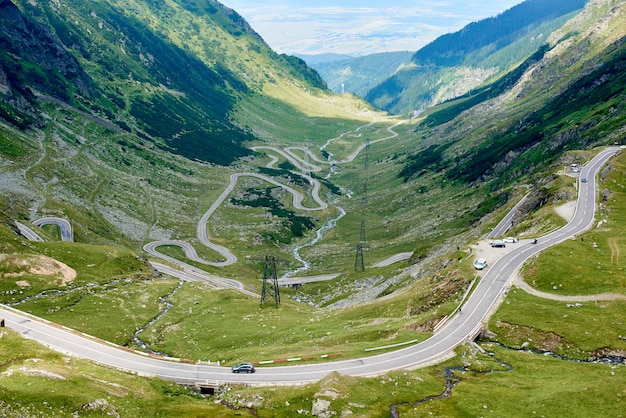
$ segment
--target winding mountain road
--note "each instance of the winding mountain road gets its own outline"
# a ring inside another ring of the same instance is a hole
[[[74,242],[73,229],[71,223],[67,220],[62,218],[56,217],[44,217],[33,221],[33,224],[39,227],[46,225],[55,225],[59,227],[62,241],[69,242]]]
[[[232,192],[235,188],[240,178],[245,177],[256,178],[282,188],[292,195],[292,204],[294,208],[303,211],[318,211],[328,209],[328,204],[321,199],[319,194],[321,187],[320,182],[307,174],[297,173],[306,179],[312,186],[311,195],[316,205],[310,207],[302,205],[306,198],[302,193],[267,176],[256,173],[247,172],[231,174],[228,186],[204,214],[199,221],[197,227],[197,236],[201,243],[208,248],[214,250],[225,259],[221,261],[211,261],[205,260],[199,256],[194,248],[187,242],[176,240],[164,240],[152,242],[145,245],[143,249],[153,256],[167,261],[185,269],[195,269],[187,263],[183,262],[159,252],[157,247],[164,246],[177,246],[183,249],[188,259],[207,265],[217,267],[224,267],[232,265],[237,262],[237,257],[227,248],[211,241],[208,236],[207,225],[210,218]],[[309,156],[319,164],[332,164],[333,162],[321,160],[306,147],[289,147],[282,149],[271,146],[256,146],[251,148],[256,151],[266,150],[282,156],[304,173],[321,171],[323,168],[305,161],[293,151],[298,150]],[[370,142],[376,143],[397,137],[398,133],[392,130],[405,121],[401,121],[387,128],[390,135]],[[360,152],[365,148],[367,144],[362,144],[346,159],[339,161],[343,163],[353,161]],[[312,281],[328,280],[328,274],[305,280]],[[271,160],[266,167],[271,167],[279,160],[276,156],[270,155]],[[239,284],[236,288],[243,289],[243,285]],[[200,273],[199,269],[193,270]],[[234,280],[228,280],[234,284]]]
[[[209,382],[229,382],[256,385],[295,384],[317,381],[333,371],[352,376],[374,376],[398,369],[410,369],[430,365],[454,355],[453,350],[459,345],[475,337],[489,316],[501,301],[518,270],[528,258],[589,228],[593,223],[595,211],[596,185],[596,175],[600,169],[619,149],[611,147],[601,152],[583,168],[581,176],[587,178],[589,182],[580,184],[576,212],[573,218],[566,226],[539,239],[537,244],[525,244],[498,259],[480,281],[471,295],[467,298],[462,310],[452,317],[430,338],[414,345],[388,353],[355,359],[319,364],[262,368],[257,368],[257,373],[250,375],[233,375],[228,368],[198,364],[190,364],[180,359],[169,359],[121,349],[109,343],[70,330],[4,306],[0,307],[0,314],[5,318],[7,325],[26,337],[37,340],[54,349],[118,368],[135,372],[142,375],[157,376],[164,379],[186,384]]]

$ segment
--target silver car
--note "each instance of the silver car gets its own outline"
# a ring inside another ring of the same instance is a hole
[[[473,265],[475,269],[480,270],[484,269],[487,265],[487,261],[485,259],[479,258],[474,261]]]

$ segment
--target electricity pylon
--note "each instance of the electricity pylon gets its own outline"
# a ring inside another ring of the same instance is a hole
[[[278,308],[280,301],[280,295],[276,270],[276,258],[272,255],[266,255],[265,260],[264,273],[263,280],[262,293],[261,298],[260,305],[262,308],[265,301],[267,297],[273,297],[275,301],[275,307]]]
[[[364,266],[363,247],[363,243],[358,241],[357,245],[356,256],[355,260],[354,271],[364,271]]]

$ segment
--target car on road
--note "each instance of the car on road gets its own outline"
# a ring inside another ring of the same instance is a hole
[[[473,264],[474,268],[478,270],[482,270],[487,266],[487,262],[485,259],[479,258],[480,259],[476,259]]]
[[[492,247],[499,248],[503,248],[507,246],[503,240],[494,240],[489,242]]]
[[[518,242],[518,239],[514,237],[507,237],[503,239],[504,243],[514,243]]]
[[[581,180],[581,182],[586,183],[587,182],[587,178],[583,177]]]
[[[233,373],[254,373],[255,371],[254,365],[251,363],[241,363],[234,365],[231,369]]]

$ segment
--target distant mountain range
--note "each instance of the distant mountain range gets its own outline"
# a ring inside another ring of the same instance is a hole
[[[397,114],[423,110],[428,107],[462,95],[485,82],[495,79],[513,68],[537,51],[552,32],[564,24],[571,14],[583,8],[588,0],[528,0],[497,16],[472,23],[457,32],[444,35],[414,53],[404,52],[381,54],[341,60],[323,61],[308,57],[302,57],[319,72],[333,91],[355,93],[379,108]]]
[[[335,56],[330,59],[325,59],[326,55],[314,56],[301,56],[311,67],[315,68],[326,82],[329,88],[337,93],[353,93],[361,97],[366,97],[371,90],[410,63],[414,52],[393,52],[373,54],[360,57]]]
[[[624,144],[626,140],[624,129],[626,118],[623,102],[626,97],[626,25],[623,14],[624,4],[618,1],[604,0],[592,0],[584,11],[548,36],[545,44],[514,69],[502,77],[425,112],[421,119],[417,133],[423,140],[416,152],[410,155],[400,174],[407,182],[432,171],[441,173],[449,180],[469,183],[492,181],[494,191],[513,183],[528,173],[555,162],[566,150],[585,149],[599,145]]]

